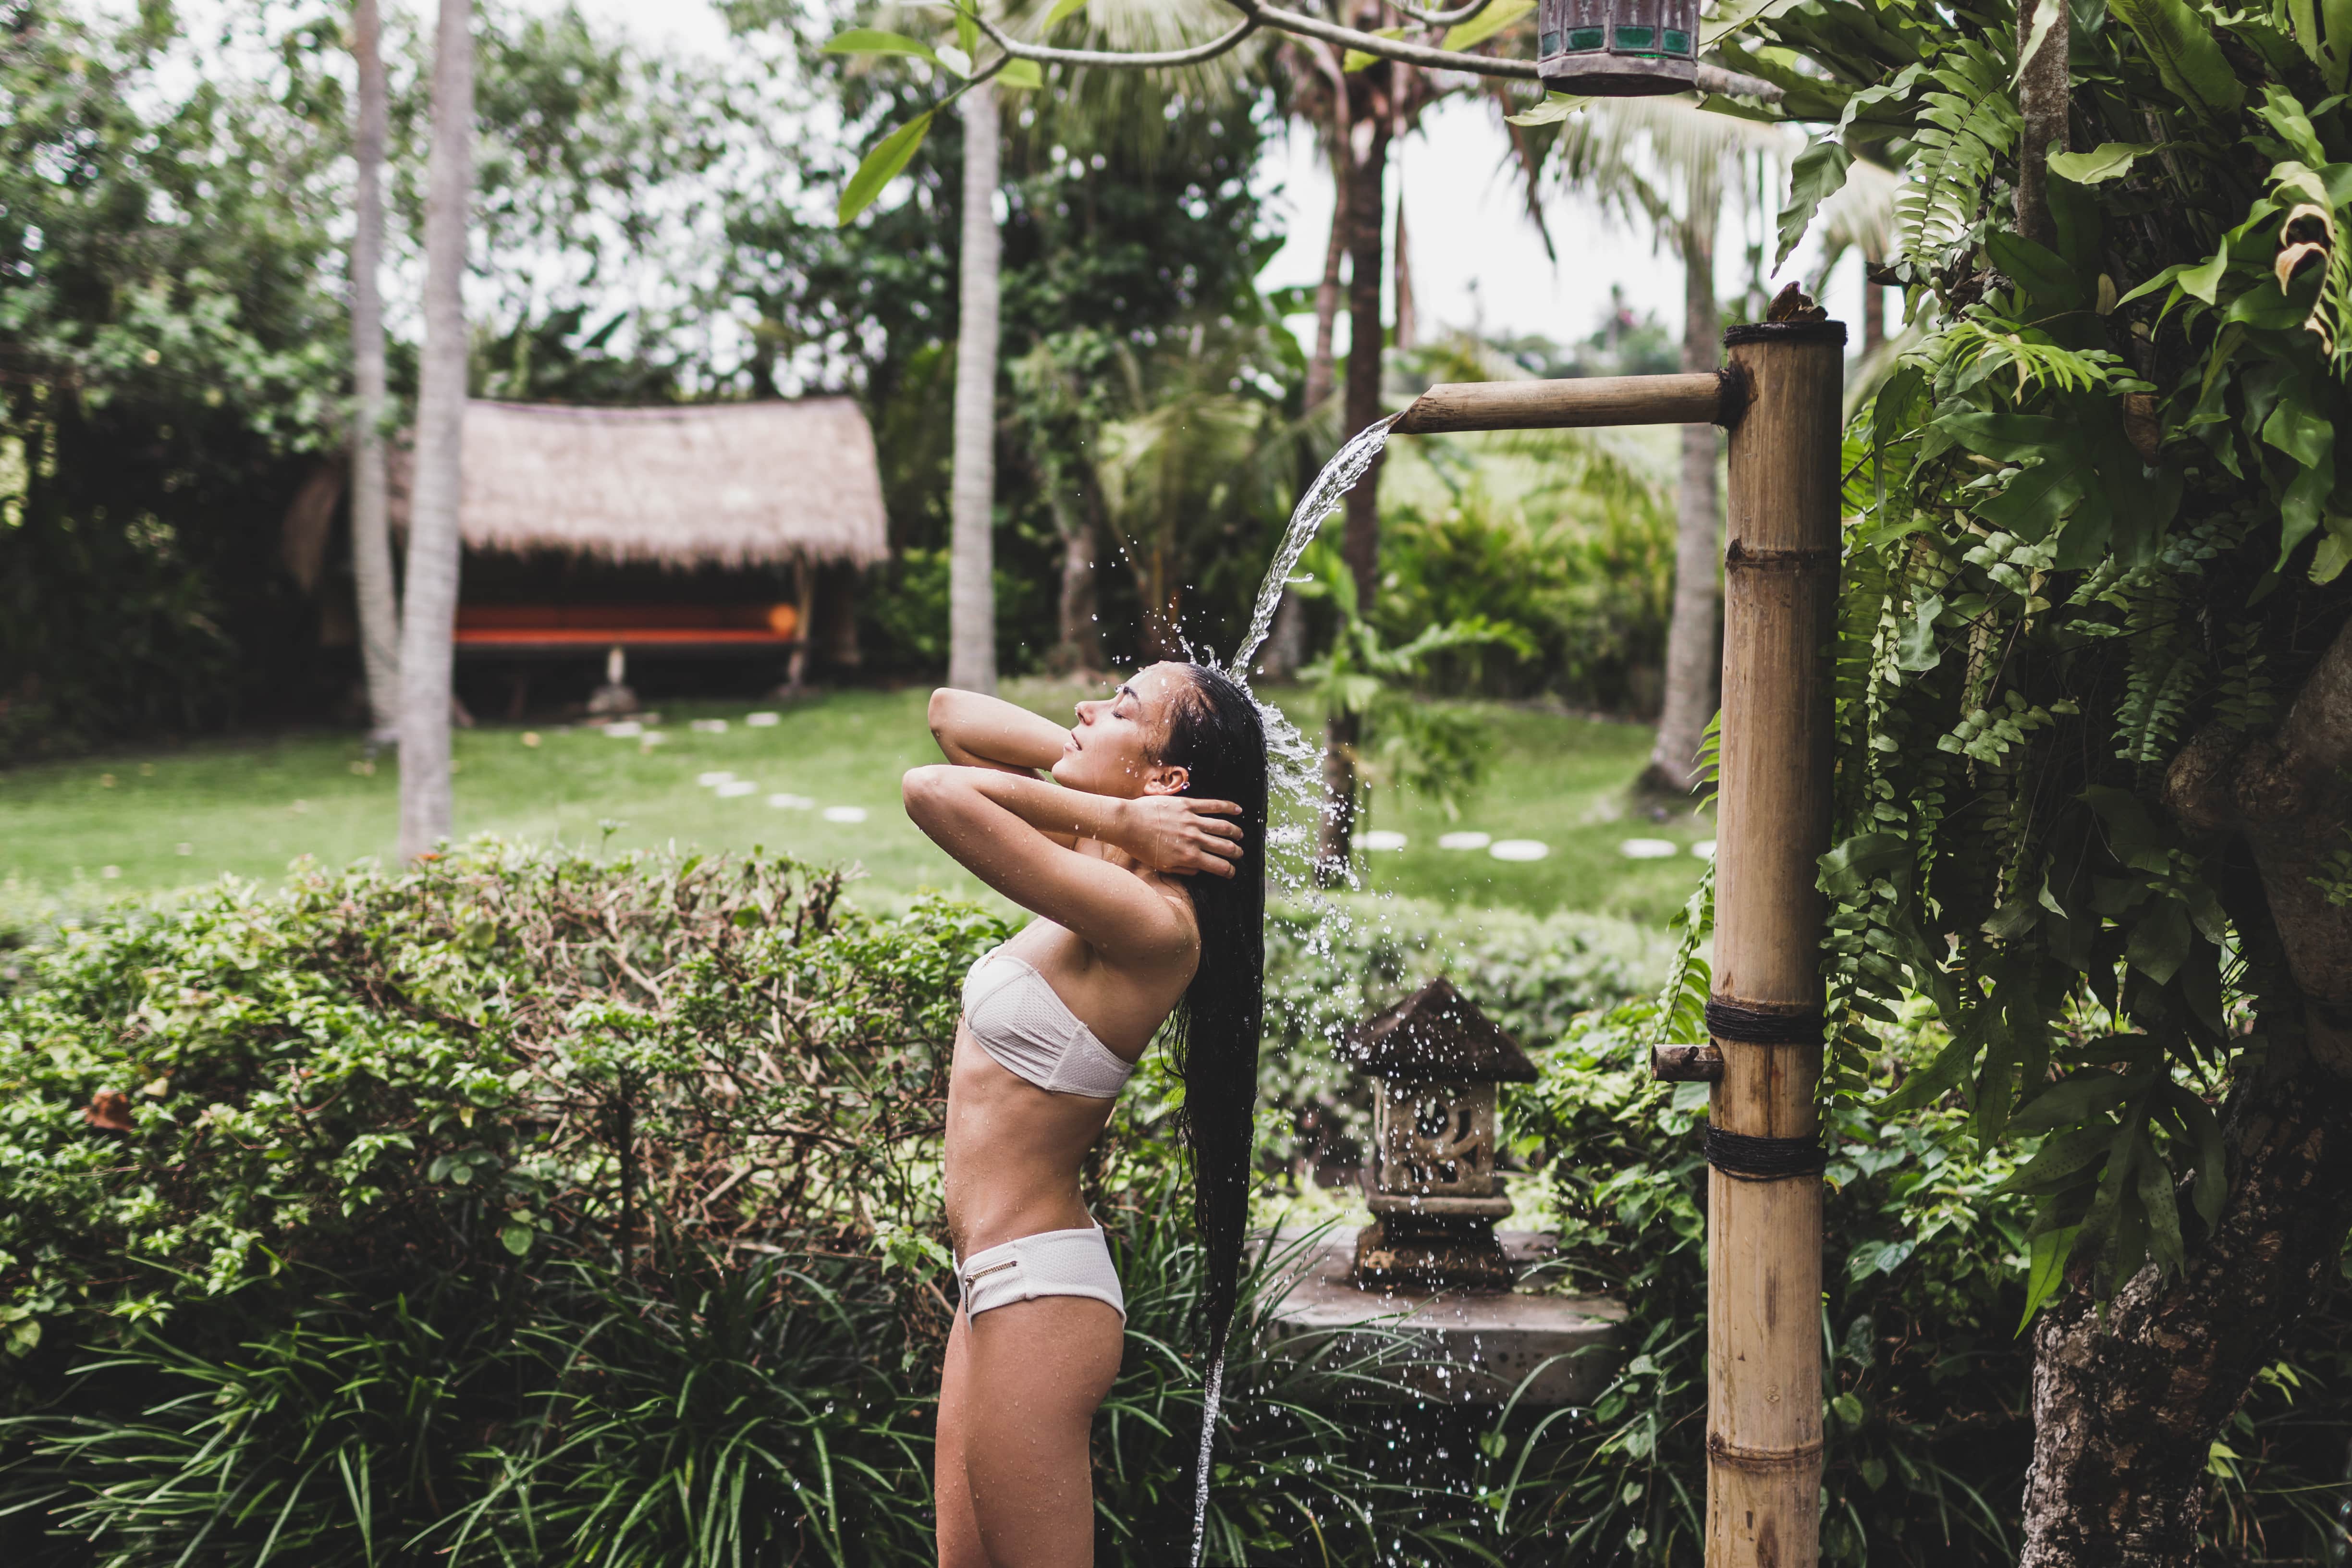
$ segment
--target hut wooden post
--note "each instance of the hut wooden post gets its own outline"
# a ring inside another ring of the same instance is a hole
[[[1709,1124],[1707,1568],[1810,1568],[1817,1562],[1822,1469],[1822,1167],[1815,1103],[1823,1035],[1819,963],[1823,914],[1815,878],[1830,829],[1831,651],[1839,554],[1839,465],[1843,325],[1816,321],[1735,326],[1726,331],[1729,376],[1740,392],[1726,402],[1730,426],[1714,990],[1707,1024],[1721,1059]]]

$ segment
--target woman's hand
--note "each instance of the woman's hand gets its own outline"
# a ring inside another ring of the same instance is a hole
[[[1204,871],[1231,879],[1235,873],[1234,863],[1241,858],[1243,831],[1239,824],[1225,818],[1240,816],[1242,807],[1232,802],[1196,799],[1172,795],[1154,795],[1119,801],[1115,844],[1149,869],[1183,875]]]

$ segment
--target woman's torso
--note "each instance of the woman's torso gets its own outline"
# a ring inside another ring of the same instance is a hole
[[[944,1150],[945,1205],[951,1240],[959,1257],[1040,1231],[1082,1227],[1090,1222],[1077,1185],[1081,1163],[1108,1120],[1115,1099],[1044,1090],[998,1062],[974,1039],[969,1018],[959,1021],[951,1064]],[[1032,967],[1072,1014],[1115,1056],[1131,1065],[1140,1056],[1191,979],[1193,959],[1160,972],[1110,965],[1071,931],[1042,917],[1034,921],[987,962],[1020,961]]]

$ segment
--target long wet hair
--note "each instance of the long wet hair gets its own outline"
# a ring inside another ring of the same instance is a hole
[[[1188,769],[1184,796],[1239,804],[1244,851],[1230,879],[1200,872],[1181,879],[1192,903],[1201,944],[1198,970],[1169,1020],[1168,1047],[1186,1092],[1178,1124],[1192,1166],[1195,1217],[1202,1245],[1206,1287],[1202,1304],[1213,1355],[1221,1352],[1235,1309],[1252,1168],[1254,1116],[1264,1004],[1264,921],[1269,776],[1264,729],[1255,702],[1235,680],[1212,665],[1189,666],[1190,683],[1174,696],[1159,761]]]

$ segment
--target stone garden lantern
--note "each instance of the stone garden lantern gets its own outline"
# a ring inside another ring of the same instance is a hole
[[[1376,1221],[1359,1234],[1352,1278],[1359,1286],[1381,1287],[1403,1283],[1508,1290],[1514,1272],[1493,1226],[1513,1210],[1496,1173],[1497,1083],[1532,1081],[1537,1069],[1517,1045],[1445,979],[1440,978],[1351,1031],[1343,1050],[1359,1069],[1376,1079],[1373,1191],[1367,1201]]]
[[[1600,96],[1643,96],[1691,90],[1696,83],[1699,0],[1538,0],[1538,73],[1547,89],[1571,94]]]

